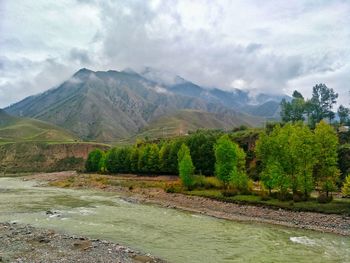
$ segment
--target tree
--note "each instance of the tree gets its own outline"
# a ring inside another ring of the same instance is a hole
[[[113,173],[117,173],[118,171],[118,165],[117,154],[117,150],[116,148],[112,148],[106,153],[105,160],[105,165],[108,172]]]
[[[245,175],[245,154],[243,150],[239,148],[237,144],[232,142],[228,136],[229,135],[222,135],[218,140],[215,146],[215,156],[216,160],[215,167],[215,174],[219,180],[223,182],[226,189],[229,185],[231,183],[238,188],[242,187],[240,181],[245,180],[241,177]]]
[[[262,162],[263,169],[261,175],[262,180],[264,184],[270,191],[274,188],[280,189],[281,197],[284,197],[290,187],[295,195],[299,191],[303,193],[305,197],[308,197],[313,188],[312,173],[316,161],[313,150],[313,135],[309,128],[300,122],[294,124],[288,123],[282,127],[276,126],[270,134],[263,133],[260,135],[256,145],[256,151],[258,159]]]
[[[149,173],[156,174],[160,173],[159,172],[159,149],[157,144],[151,144],[150,147],[149,153],[149,157],[147,163]]]
[[[179,139],[175,139],[171,141],[170,145],[169,162],[170,166],[169,167],[170,173],[174,174],[178,174],[178,153],[183,142],[184,141]]]
[[[146,144],[147,145],[142,146],[139,151],[138,168],[139,172],[144,173],[149,173],[148,162],[149,157],[150,153],[150,145]]]
[[[342,195],[345,197],[350,197],[350,175],[348,175],[345,180],[342,188]]]
[[[337,112],[338,112],[338,115],[340,120],[340,124],[344,125],[349,123],[349,121],[350,109],[345,107],[346,106],[340,105]]]
[[[193,177],[194,169],[195,169],[192,162],[191,156],[189,151],[184,151],[184,154],[180,160],[179,165],[179,175],[183,185],[188,189],[191,190],[191,189],[193,185],[194,178]]]
[[[218,133],[200,130],[188,135],[186,139],[186,144],[190,149],[192,160],[196,168],[196,172],[199,174],[209,175],[213,175],[215,167],[214,166],[215,162],[214,145],[217,139],[217,134]]]
[[[190,150],[188,146],[187,145],[183,143],[180,148],[177,155],[178,157],[178,163],[179,165],[181,161],[186,154],[190,154]]]
[[[99,166],[98,170],[103,173],[105,173],[107,171],[106,164],[106,153],[104,152],[102,152],[102,155],[99,162]]]
[[[171,160],[170,156],[171,150],[171,144],[168,142],[164,142],[159,151],[159,168],[161,173],[165,174],[169,174],[172,172],[171,169]]]
[[[85,164],[85,168],[87,172],[97,172],[99,171],[99,167],[100,161],[103,155],[103,153],[100,149],[96,149],[92,151],[91,151],[88,156],[87,160]]]
[[[133,173],[138,173],[139,171],[138,166],[139,154],[139,150],[137,146],[136,145],[131,149],[130,154],[130,161],[129,159],[130,165],[130,171]]]
[[[311,115],[310,114],[312,128],[313,127],[319,122],[325,118],[329,118],[330,122],[331,122],[334,116],[334,114],[332,111],[333,106],[336,102],[337,97],[338,99],[338,94],[334,92],[334,90],[321,83],[314,86],[313,89],[312,97],[310,101],[310,105]]]
[[[304,120],[305,104],[304,98],[301,93],[295,90],[293,93],[293,98],[290,103],[285,100],[287,99],[282,99],[281,106],[281,117],[283,122],[289,122],[289,121],[293,122],[302,121]]]
[[[315,136],[315,140],[314,147],[317,163],[314,169],[314,174],[315,180],[323,192],[325,192],[327,197],[329,193],[335,189],[335,184],[338,178],[340,173],[338,167],[337,168],[338,156],[337,150],[339,144],[337,135],[334,129],[329,125],[322,120],[316,127],[314,131]]]

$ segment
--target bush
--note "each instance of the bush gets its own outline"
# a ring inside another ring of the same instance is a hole
[[[333,196],[327,196],[327,194],[326,193],[322,193],[318,196],[317,201],[320,203],[328,203],[332,201],[333,200]]]
[[[217,178],[212,176],[210,177],[201,176],[197,175],[198,176],[194,176],[194,183],[193,187],[195,188],[210,189],[218,189],[222,188],[223,185],[222,184]]]

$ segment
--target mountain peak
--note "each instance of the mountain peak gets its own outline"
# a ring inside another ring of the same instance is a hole
[[[92,74],[90,73],[94,73],[95,72],[91,70],[86,68],[82,68],[78,70],[73,76],[74,77],[86,76]]]

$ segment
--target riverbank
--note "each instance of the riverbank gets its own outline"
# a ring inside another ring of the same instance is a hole
[[[174,193],[167,193],[162,189],[156,186],[164,182],[159,182],[159,179],[152,177],[145,178],[132,176],[119,177],[129,181],[138,180],[148,180],[154,183],[154,187],[140,187],[141,183],[135,184],[110,184],[106,182],[116,178],[116,176],[99,176],[93,181],[89,180],[89,175],[79,175],[74,172],[63,172],[61,173],[37,174],[24,178],[44,181],[56,186],[82,188],[92,188],[116,192],[130,201],[154,204],[170,208],[175,208],[224,219],[258,223],[265,223],[332,233],[338,234],[346,236],[350,236],[350,217],[343,215],[315,213],[316,212],[299,212],[268,207],[238,204],[224,202],[203,197]],[[174,180],[170,177],[164,180],[168,181]],[[73,182],[68,185],[67,182]]]
[[[55,232],[51,230],[41,229],[25,225],[19,225],[15,223],[0,223],[0,262],[39,262],[43,263],[48,262],[101,262],[145,263],[161,263],[165,262],[150,255],[146,255],[121,245],[102,240],[94,239],[89,239],[84,237],[72,236]]]

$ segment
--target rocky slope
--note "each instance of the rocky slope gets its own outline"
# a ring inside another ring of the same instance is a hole
[[[40,142],[25,142],[23,143],[11,143],[0,145],[0,172],[4,173],[23,172],[35,172],[53,171],[76,170],[83,170],[85,162],[89,152],[96,148],[105,149],[109,148],[108,146],[99,144],[89,143],[69,143],[51,144]]]
[[[8,113],[26,116],[46,121],[67,129],[73,132],[83,139],[108,142],[120,138],[124,138],[136,133],[149,123],[162,116],[184,109],[191,109],[218,114],[224,117],[235,118],[237,123],[248,122],[255,123],[255,118],[249,120],[250,116],[236,112],[233,108],[227,107],[222,103],[211,101],[198,97],[178,92],[180,87],[169,87],[146,78],[134,72],[102,71],[93,72],[87,69],[81,69],[68,80],[58,87],[38,95],[29,97],[5,109]],[[184,90],[192,90],[187,87],[183,87]]]

